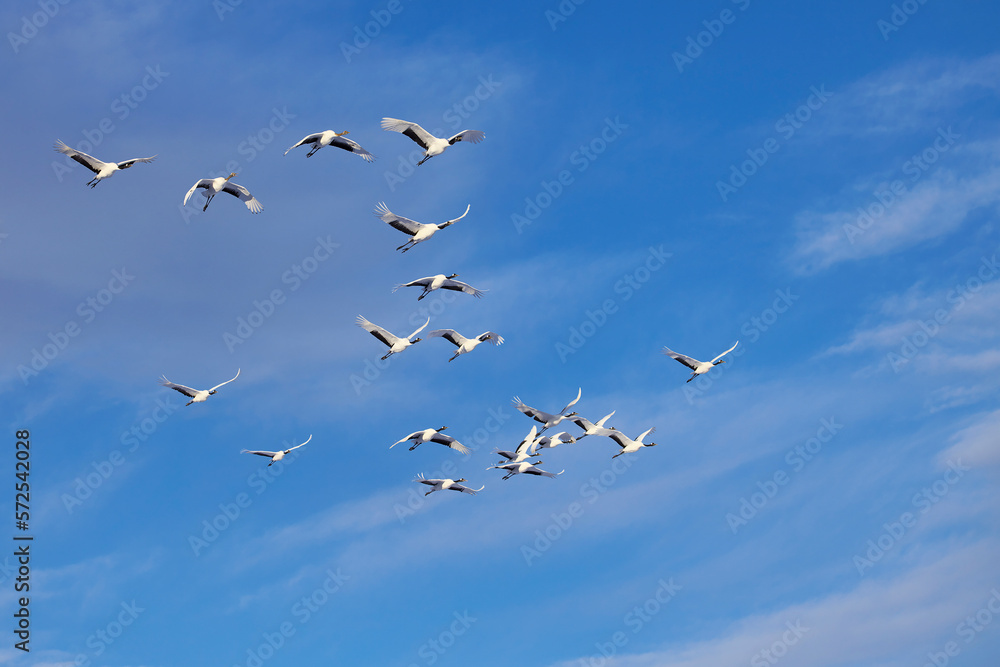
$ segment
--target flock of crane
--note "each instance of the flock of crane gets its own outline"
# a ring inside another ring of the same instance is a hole
[[[516,396],[513,400],[516,409],[536,422],[514,451],[496,450],[501,460],[487,469],[503,470],[505,480],[515,475],[524,474],[553,478],[562,473],[549,472],[537,467],[544,462],[537,458],[541,451],[576,442],[587,436],[608,437],[621,448],[612,458],[658,444],[642,442],[656,427],[649,428],[634,439],[605,423],[614,415],[615,410],[594,423],[570,410],[582,397],[582,387],[576,397],[557,413],[549,413],[526,405]],[[486,137],[480,130],[465,130],[447,139],[434,136],[415,123],[392,118],[383,118],[380,126],[385,130],[398,132],[410,138],[425,150],[420,165],[460,141],[479,143]],[[395,249],[404,253],[466,216],[470,206],[459,217],[437,224],[420,223],[392,213],[384,202],[378,202],[374,214],[386,223],[411,237],[408,241]],[[231,173],[227,178],[200,179],[187,192],[182,203],[186,205],[196,190],[201,189],[205,198],[203,212],[218,193],[224,192],[242,200],[251,213],[259,213],[263,207],[247,188],[230,181],[237,174]],[[87,184],[92,188],[116,172],[140,163],[151,163],[156,156],[132,159],[121,162],[104,162],[57,141],[54,149],[91,170],[95,175]],[[370,164],[376,158],[356,142],[344,137],[348,132],[328,131],[308,135],[288,149],[285,154],[301,145],[312,144],[306,157],[310,157],[323,147],[332,146],[354,153]],[[458,274],[438,274],[395,286],[393,292],[403,287],[422,287],[418,301],[437,289],[459,291],[480,299],[484,291],[454,279]],[[403,351],[422,340],[415,337],[429,325],[431,318],[407,337],[397,336],[359,315],[355,323],[389,348],[383,359]],[[427,337],[442,337],[458,348],[448,362],[488,341],[494,345],[502,345],[504,338],[491,330],[469,339],[451,328],[428,332]],[[470,454],[469,448],[443,432],[447,426],[412,432],[389,447],[412,440],[411,451],[423,443],[432,442],[465,454]],[[738,342],[709,362],[702,362],[664,347],[662,352],[688,367],[693,372],[688,382],[709,371],[737,346]],[[161,385],[179,392],[191,399],[186,405],[204,402],[221,387],[237,379],[240,373],[239,368],[235,377],[207,390],[199,390],[169,381],[165,376],[160,379]],[[432,487],[424,495],[448,489],[474,495],[486,486],[475,489],[463,485],[466,479],[427,479],[421,473],[414,481]],[[285,450],[275,451],[242,449],[241,453],[270,457],[269,466],[311,441],[311,434],[305,442]],[[543,433],[565,421],[575,423],[584,432],[575,436],[563,431],[548,436]]]

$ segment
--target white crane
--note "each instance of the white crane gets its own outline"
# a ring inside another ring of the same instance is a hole
[[[514,452],[503,450],[498,450],[495,452],[509,463],[519,463],[534,456],[528,452],[532,449],[532,446],[536,440],[537,432],[537,426],[533,425],[527,436],[523,439]],[[497,463],[502,464],[503,460]]]
[[[425,150],[423,159],[418,162],[418,167],[432,157],[439,155],[445,151],[449,146],[461,141],[466,141],[476,144],[482,141],[485,137],[485,133],[478,130],[464,130],[447,139],[436,137],[425,130],[418,124],[398,119],[386,117],[382,119],[381,126],[383,130],[398,132],[408,137],[419,145]]]
[[[332,146],[346,150],[358,155],[367,162],[371,163],[375,160],[375,156],[360,146],[359,144],[352,140],[344,138],[348,131],[338,133],[331,130],[325,131],[308,135],[285,151],[285,155],[294,148],[306,144],[314,144],[305,157],[310,157],[322,147]]]
[[[389,351],[380,360],[384,360],[391,355],[402,351],[408,347],[420,341],[420,338],[412,339],[428,325],[430,321],[430,316],[425,323],[405,338],[398,337],[379,326],[372,323],[359,314],[356,320],[357,325],[370,333],[383,343],[389,347]]]
[[[75,161],[83,165],[97,175],[86,184],[93,188],[101,181],[110,177],[117,171],[126,169],[138,162],[147,163],[151,162],[158,156],[132,159],[116,163],[112,162],[106,163],[87,154],[73,149],[60,140],[53,145],[55,150],[66,155]]]
[[[468,205],[466,210],[460,217],[438,224],[420,223],[392,213],[384,202],[379,202],[374,211],[375,215],[394,228],[412,237],[409,241],[396,248],[397,252],[401,249],[404,253],[416,245],[432,237],[437,231],[453,224],[466,216],[472,205]]]
[[[186,406],[196,403],[205,402],[210,395],[214,395],[219,388],[235,380],[240,375],[240,368],[232,379],[222,383],[208,390],[197,390],[183,385],[172,383],[164,376],[161,377],[160,384],[164,386],[175,390],[193,399],[187,403]]]
[[[560,444],[567,444],[574,443],[578,440],[564,431],[547,436],[540,436],[532,445],[532,456],[538,456],[542,450],[556,447]]]
[[[303,446],[311,441],[312,435],[310,435],[306,441],[294,447],[281,451],[276,452],[260,450],[261,451],[242,449],[241,453],[270,457],[271,461],[267,464],[269,468],[273,463],[280,461],[293,450]]]
[[[641,434],[634,440],[625,435],[621,432],[615,431],[608,436],[623,449],[618,453],[611,457],[614,458],[623,454],[636,452],[643,447],[649,447],[656,446],[658,443],[642,443],[644,437],[654,432],[655,428],[654,426]]]
[[[425,493],[426,496],[433,492],[448,489],[474,495],[483,490],[485,486],[480,487],[480,489],[473,489],[465,486],[459,483],[467,481],[465,478],[454,480],[448,478],[444,479],[425,479],[422,473],[413,481],[416,481],[431,486],[431,490]]]
[[[212,179],[201,179],[194,184],[185,195],[182,205],[186,205],[192,194],[200,188],[205,190],[204,195],[206,200],[202,211],[206,210],[209,204],[215,196],[221,192],[225,192],[234,196],[243,201],[252,214],[259,213],[263,208],[261,204],[244,186],[228,181],[237,175],[233,171],[227,178],[220,177]]]
[[[582,387],[579,388],[577,397],[569,403],[557,414],[552,414],[530,407],[525,404],[516,396],[512,399],[516,409],[529,417],[542,424],[541,432],[560,423],[560,422],[576,415],[576,412],[568,413],[566,412],[579,401],[582,395]]]
[[[584,434],[577,438],[580,439],[589,435],[608,436],[616,429],[612,428],[606,428],[604,425],[610,417],[614,415],[616,411],[612,412],[600,419],[598,422],[594,423],[579,415],[570,418],[568,419],[584,430]]]
[[[470,450],[454,438],[440,432],[447,428],[447,425],[438,429],[426,429],[414,432],[407,436],[390,445],[390,449],[396,445],[413,439],[414,443],[408,450],[412,451],[421,444],[428,442],[438,443],[465,454],[469,454]]]
[[[504,464],[499,464],[486,469],[503,469],[508,472],[502,479],[506,480],[512,476],[518,474],[528,474],[553,478],[566,471],[560,471],[559,473],[555,473],[544,471],[536,467],[543,461],[535,461],[534,463],[528,461],[512,462]]]
[[[474,338],[469,339],[452,329],[440,329],[429,332],[428,337],[440,337],[444,338],[458,347],[458,349],[452,357],[448,360],[449,362],[461,355],[471,351],[482,342],[489,341],[496,346],[500,345],[504,342],[503,338],[494,332],[490,331],[485,332]]]
[[[709,362],[702,362],[682,354],[673,351],[666,347],[664,347],[662,352],[693,370],[693,375],[685,382],[689,382],[699,375],[709,372],[714,366],[726,362],[720,359],[737,347],[739,340],[733,346],[713,359]]]
[[[464,282],[452,280],[458,276],[457,272],[446,276],[443,274],[439,274],[422,278],[403,284],[399,284],[393,289],[393,293],[397,290],[404,287],[422,287],[423,291],[417,300],[421,300],[431,292],[438,289],[444,289],[463,292],[471,295],[477,298],[481,298],[484,291],[474,288]]]

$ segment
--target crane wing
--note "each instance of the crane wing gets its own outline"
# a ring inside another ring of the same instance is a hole
[[[425,323],[417,329],[411,333],[408,337],[408,339],[411,339],[418,334],[428,326],[430,321],[430,317],[428,317]]]
[[[87,154],[73,149],[61,141],[57,141],[54,145],[55,150],[66,155],[75,161],[83,165],[95,173],[99,173],[107,164],[102,161],[97,159]]]
[[[448,142],[450,146],[460,141],[466,141],[477,144],[485,139],[485,133],[478,130],[463,130],[463,131],[449,138]]]
[[[186,205],[189,199],[196,189],[201,188],[207,188],[211,187],[212,179],[199,179],[187,192],[184,198],[182,205]]]
[[[690,357],[673,351],[666,347],[663,348],[663,353],[667,355],[693,370],[697,368],[700,362]]]
[[[461,346],[469,340],[453,329],[440,329],[432,331],[428,334],[428,337],[442,337],[457,346]]]
[[[463,282],[450,279],[446,279],[440,288],[456,291],[461,291],[471,295],[480,299],[485,291],[477,289]]]
[[[372,323],[359,314],[356,320],[356,324],[370,333],[386,345],[390,347],[400,340],[398,337],[379,326]]]
[[[211,392],[216,390],[220,387],[233,381],[239,376],[240,372],[241,369],[238,369],[238,371],[236,375],[231,379],[218,385],[217,385],[209,390]]]
[[[315,133],[308,135],[292,146],[285,151],[285,155],[293,149],[307,143],[314,143],[319,140],[322,136],[322,132],[318,133]]]
[[[284,451],[287,453],[304,445],[311,441],[312,435],[313,434],[311,434],[306,441],[294,447],[292,447]]]
[[[375,156],[363,148],[355,141],[338,136],[331,141],[330,145],[349,151],[358,155],[367,162],[371,163],[375,160]]]
[[[128,168],[138,162],[143,163],[149,163],[155,160],[158,155],[154,155],[154,156],[142,158],[136,158],[128,160],[117,163],[118,168],[123,170]]]
[[[560,412],[560,414],[565,414],[567,410],[568,410],[579,401],[582,395],[582,387],[578,389],[578,396],[565,406]]]
[[[451,225],[465,217],[469,211],[472,205],[467,205],[467,209],[463,214],[458,217],[454,219],[448,220],[443,223],[438,224],[437,227],[441,229]]]
[[[721,354],[714,358],[711,362],[714,365],[717,361],[730,352],[735,349],[739,342],[738,340],[733,346]]]
[[[389,210],[384,202],[379,202],[374,211],[375,215],[394,228],[411,236],[415,235],[421,228],[424,224],[394,214]]]
[[[196,396],[198,392],[198,390],[182,385],[170,382],[164,375],[159,381],[161,385],[175,390],[187,396],[192,398]]]
[[[239,198],[243,202],[252,213],[258,213],[262,210],[262,206],[258,200],[250,194],[246,187],[228,181],[221,190]]]
[[[383,130],[398,132],[408,137],[426,150],[429,146],[436,138],[417,124],[408,121],[387,117],[382,119],[381,126]]]

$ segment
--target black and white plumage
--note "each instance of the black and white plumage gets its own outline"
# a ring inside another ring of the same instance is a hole
[[[737,341],[733,346],[713,359],[709,362],[702,362],[682,354],[673,351],[665,346],[662,352],[693,370],[691,377],[685,382],[689,382],[694,379],[699,375],[709,372],[714,366],[726,362],[721,358],[735,349],[739,341]]]
[[[452,357],[448,360],[449,362],[461,355],[469,352],[481,343],[488,341],[492,343],[496,346],[500,345],[504,342],[503,338],[494,332],[490,331],[485,332],[474,338],[469,339],[452,329],[440,329],[429,332],[428,337],[440,337],[444,338],[458,347],[458,349]]]
[[[425,496],[436,491],[445,490],[453,490],[472,495],[475,495],[486,487],[484,485],[479,489],[474,489],[465,486],[459,483],[467,481],[465,478],[454,480],[448,478],[444,479],[426,479],[421,473],[414,481],[431,486],[431,490],[425,493]]]
[[[561,444],[566,444],[575,443],[578,439],[565,432],[554,433],[556,434],[538,437],[532,444],[532,456],[538,456],[541,450],[553,448]]]
[[[185,405],[190,405],[194,403],[204,402],[210,395],[214,395],[219,388],[237,379],[240,373],[240,369],[238,369],[237,374],[231,379],[207,390],[198,390],[182,385],[171,382],[164,376],[160,378],[160,384],[164,386],[177,391],[193,399]]]
[[[438,274],[434,276],[430,276],[415,280],[408,283],[397,285],[392,292],[404,287],[422,287],[423,291],[417,299],[421,300],[431,292],[438,289],[444,289],[463,292],[471,295],[477,298],[481,298],[484,291],[472,287],[464,282],[452,280],[459,275],[455,273],[446,276],[443,274]]]
[[[384,202],[379,202],[374,211],[375,215],[394,228],[412,237],[409,241],[396,248],[397,252],[401,249],[404,253],[416,245],[430,238],[439,230],[449,226],[466,216],[472,205],[467,205],[466,211],[460,216],[440,224],[420,223],[392,213]]]
[[[527,436],[523,439],[514,452],[499,450],[495,452],[509,463],[519,463],[533,457],[533,454],[529,453],[537,438],[537,426],[533,425]],[[504,463],[504,461],[499,461],[498,464]]]
[[[569,418],[570,421],[576,424],[585,431],[576,439],[580,439],[589,435],[608,436],[616,429],[604,426],[608,419],[615,414],[616,410],[601,418],[598,422],[593,423],[581,416],[577,415]]]
[[[233,172],[226,178],[219,177],[212,179],[201,179],[194,184],[185,195],[182,205],[186,205],[193,193],[199,188],[205,190],[204,195],[206,200],[202,211],[206,210],[209,204],[215,196],[221,192],[225,192],[234,196],[243,201],[252,214],[259,213],[263,208],[261,204],[244,186],[230,182],[231,178],[235,177],[237,173]]]
[[[308,135],[285,151],[285,156],[293,149],[305,144],[313,144],[306,157],[310,157],[322,147],[331,146],[346,150],[358,155],[367,162],[372,163],[376,157],[363,148],[359,144],[352,140],[344,138],[348,131],[337,133],[331,130],[325,131]]]
[[[485,133],[478,130],[464,130],[447,139],[439,138],[431,134],[415,123],[393,118],[382,118],[381,126],[384,130],[398,132],[408,137],[424,149],[424,157],[416,164],[421,165],[429,159],[442,153],[450,146],[462,140],[476,144],[485,139]]]
[[[83,165],[97,175],[86,184],[93,188],[101,181],[110,177],[117,171],[126,169],[138,162],[145,163],[152,162],[157,156],[142,158],[136,158],[120,162],[104,162],[82,152],[73,149],[61,141],[56,141],[54,145],[55,150],[66,155],[75,161]]]
[[[281,460],[293,450],[303,446],[311,441],[312,435],[310,435],[306,441],[294,447],[281,451],[276,452],[261,450],[249,450],[245,449],[241,450],[241,453],[270,457],[272,459],[268,464],[268,468],[274,463]]]
[[[390,449],[396,445],[413,439],[414,443],[408,450],[412,451],[421,444],[428,442],[438,443],[465,454],[469,454],[470,450],[454,438],[440,432],[447,428],[447,425],[438,429],[426,429],[412,433],[405,437],[390,445]]]
[[[356,324],[370,333],[376,338],[389,347],[389,352],[380,358],[384,360],[391,355],[401,352],[408,347],[420,341],[420,338],[412,339],[430,324],[430,316],[425,323],[405,338],[399,337],[389,332],[385,329],[372,323],[359,314],[356,320]]]
[[[548,472],[535,467],[543,462],[541,461],[535,461],[534,463],[527,461],[511,462],[504,464],[499,464],[486,469],[502,469],[508,471],[502,479],[505,480],[516,474],[525,474],[549,477],[553,478],[566,471],[563,470],[558,473]]]
[[[654,442],[646,443],[642,442],[645,437],[656,431],[655,427],[652,427],[633,440],[619,431],[615,430],[608,436],[613,440],[622,448],[620,452],[611,457],[613,458],[628,453],[633,453],[644,447],[650,447],[658,445]]]
[[[582,387],[578,389],[578,396],[565,406],[559,413],[555,414],[548,413],[528,406],[521,401],[519,397],[515,396],[513,402],[516,409],[529,417],[542,424],[541,432],[560,423],[560,422],[576,415],[576,412],[568,413],[566,412],[579,401],[582,395]]]

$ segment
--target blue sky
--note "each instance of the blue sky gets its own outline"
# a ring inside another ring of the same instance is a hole
[[[31,431],[31,653],[24,655],[6,629],[0,659],[12,665],[510,665],[647,667],[993,665],[1000,650],[998,319],[1000,311],[1000,60],[996,7],[977,2],[675,3],[374,3],[48,3],[10,2],[1,10],[5,205],[0,218],[0,276],[5,294],[0,373],[9,484],[0,505],[13,528],[15,431]],[[556,412],[583,388],[578,412],[635,435],[654,425],[657,447],[616,458],[614,442],[593,436],[543,453],[544,466],[562,476],[501,478],[492,449],[512,449],[532,426],[510,399]],[[432,338],[379,365],[384,348],[353,323],[358,314],[403,335],[425,321],[471,335],[493,329],[506,339],[448,363],[452,346]],[[444,135],[477,128],[487,136],[412,168],[415,144],[378,126],[384,116],[412,120]],[[224,194],[205,211],[180,204],[192,182],[234,171],[265,207],[258,216]],[[379,200],[395,212],[428,223],[470,215],[404,255],[393,250],[404,238],[371,214]],[[58,139],[108,161],[159,155],[88,189],[89,172],[50,149]],[[378,158],[372,165],[335,149],[283,151],[308,133],[343,129]],[[391,289],[421,276],[453,272],[486,292],[483,299]],[[467,456],[428,443],[415,450],[388,446],[411,431],[444,425],[473,451]],[[660,353],[663,346],[708,360],[740,340],[728,363],[687,385],[688,370]],[[424,493],[412,479],[419,474],[466,478],[481,494]],[[157,384],[159,375],[202,389],[231,378],[241,377],[196,406]],[[14,558],[0,556],[0,608],[15,613]],[[313,435],[312,442],[273,467],[239,450],[286,448]]]

